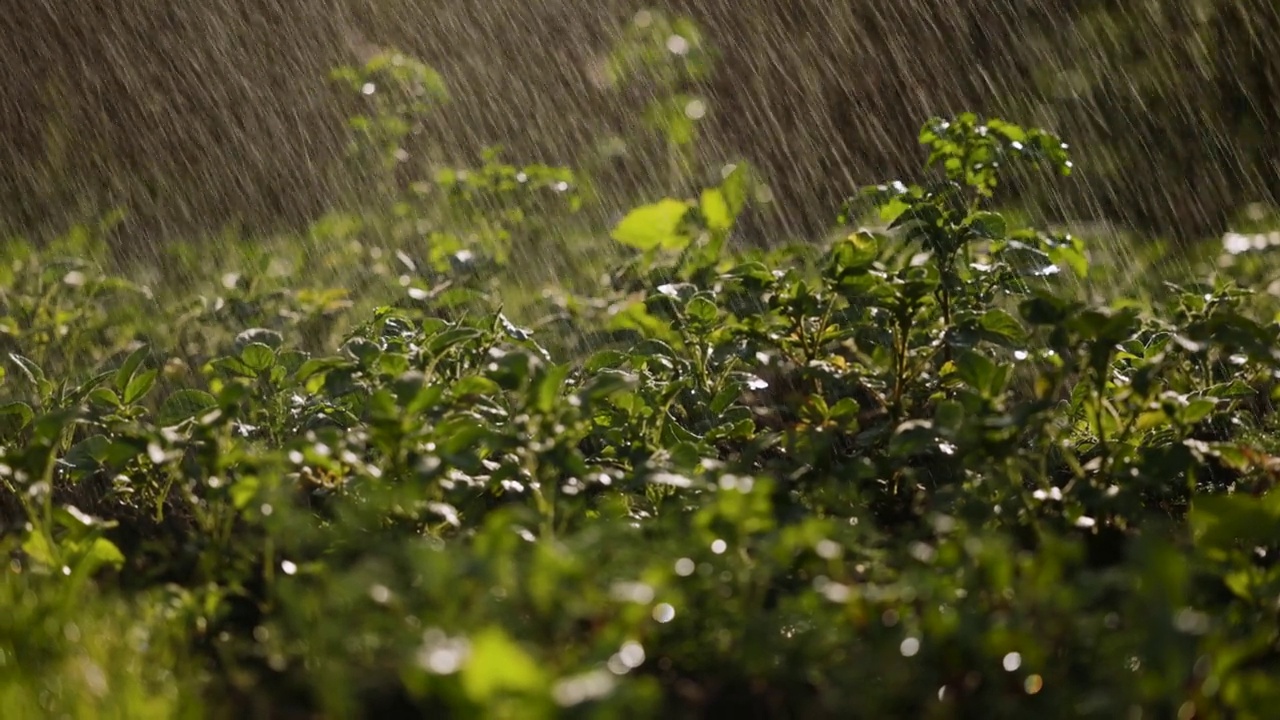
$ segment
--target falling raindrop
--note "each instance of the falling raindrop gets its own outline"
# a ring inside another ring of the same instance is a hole
[[[1022,659],[1020,654],[1016,652],[1010,652],[1003,657],[1002,664],[1003,668],[1009,672],[1014,672],[1022,665]]]
[[[633,669],[642,665],[645,660],[645,652],[642,645],[637,642],[631,641],[624,643],[618,653],[621,660],[627,667]]]
[[[669,622],[675,618],[676,612],[674,606],[668,603],[660,603],[653,608],[652,615],[653,619],[658,622],[664,624]]]

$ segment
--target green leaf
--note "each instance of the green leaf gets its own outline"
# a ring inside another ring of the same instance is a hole
[[[251,342],[243,347],[240,353],[240,358],[243,364],[258,375],[272,368],[276,362],[275,351],[268,345],[258,342]]]
[[[1247,601],[1253,602],[1255,599],[1251,591],[1253,586],[1252,575],[1249,571],[1237,571],[1225,574],[1222,578],[1224,584],[1238,597]]]
[[[893,222],[889,225],[890,229],[907,228],[913,231],[907,233],[907,237],[916,237],[920,228],[935,228],[940,225],[944,217],[942,209],[932,204],[921,203],[915,205],[911,205],[906,208],[894,218]]]
[[[98,434],[86,438],[72,446],[62,458],[63,463],[76,470],[83,471],[91,471],[99,467],[107,456],[111,446],[111,440],[104,435]]]
[[[216,359],[211,363],[213,367],[229,375],[249,378],[253,378],[257,377],[257,373],[243,362],[240,358],[228,356]]]
[[[1088,276],[1089,265],[1088,260],[1084,253],[1074,247],[1066,245],[1060,245],[1050,249],[1048,253],[1050,260],[1056,265],[1069,267],[1076,276],[1082,279]]]
[[[1179,416],[1179,420],[1186,425],[1194,425],[1200,422],[1210,415],[1217,408],[1217,401],[1213,399],[1202,398],[1192,400],[1184,407],[1180,409]]]
[[[495,381],[504,389],[511,390],[526,388],[536,375],[541,364],[539,360],[529,353],[515,352],[504,355],[488,367],[486,375]]]
[[[807,422],[815,424],[819,424],[824,422],[830,417],[830,410],[829,406],[823,397],[815,394],[808,397],[799,410],[800,417]]]
[[[719,189],[724,200],[730,217],[736,220],[746,206],[748,201],[752,176],[750,165],[744,162],[738,162],[733,165],[733,169],[724,177]]]
[[[33,409],[25,402],[11,402],[0,406],[0,435],[10,435],[21,430],[31,423],[35,416]]]
[[[1010,241],[999,254],[999,258],[1008,264],[1013,270],[1021,275],[1028,276],[1046,277],[1057,273],[1059,269],[1053,262],[1048,253],[1040,249],[1018,241]]]
[[[122,406],[122,402],[118,394],[109,388],[102,387],[94,389],[89,395],[89,399],[94,403],[112,408],[118,408]]]
[[[426,347],[427,351],[433,355],[439,355],[452,348],[463,343],[479,338],[483,334],[478,330],[467,327],[455,327],[437,334],[429,339]]]
[[[979,320],[979,325],[985,333],[1012,344],[1021,344],[1026,342],[1027,336],[1022,324],[1015,318],[1007,312],[1001,309],[992,309],[983,314]]]
[[[142,399],[151,390],[155,383],[159,372],[155,369],[149,369],[133,376],[133,377],[128,383],[122,395],[122,402],[127,405],[132,404]]]
[[[845,397],[838,401],[835,405],[831,406],[829,416],[830,420],[841,424],[845,426],[846,430],[854,431],[861,408],[860,404],[852,398]]]
[[[536,693],[546,689],[548,682],[542,667],[500,629],[491,626],[470,639],[470,659],[461,672],[461,682],[465,693],[476,703],[485,703],[501,693]]]
[[[892,457],[904,459],[926,453],[937,447],[938,438],[930,420],[910,420],[899,425],[890,439],[888,451]]]
[[[77,404],[81,401],[89,397],[96,389],[105,389],[98,387],[114,374],[111,370],[98,374],[90,378],[76,387],[64,393],[63,400],[63,405]]]
[[[1007,230],[1007,223],[1001,214],[990,212],[978,212],[969,217],[967,224],[974,235],[980,238],[989,239],[1000,239],[1006,236]]]
[[[440,454],[447,457],[458,454],[466,450],[479,448],[482,440],[486,440],[492,436],[493,432],[476,418],[464,416],[458,416],[440,423],[435,429],[439,439],[437,445]]]
[[[1037,291],[1034,296],[1022,302],[1019,307],[1020,314],[1030,323],[1034,325],[1058,325],[1072,315],[1072,307],[1067,301],[1050,294]]]
[[[532,336],[532,331],[515,325],[509,319],[504,313],[498,313],[497,318],[497,322],[507,336],[513,340],[520,342],[528,341]]]
[[[30,383],[43,391],[47,381],[45,374],[38,364],[22,355],[15,353],[10,353],[9,356]]]
[[[1224,551],[1237,547],[1248,549],[1259,545],[1266,546],[1280,542],[1280,492],[1273,491],[1260,499],[1248,495],[1198,495],[1192,502],[1188,518],[1196,542],[1211,548]]]
[[[309,354],[301,351],[293,350],[287,350],[283,351],[277,350],[277,360],[276,367],[289,375],[296,373],[309,358]]]
[[[699,296],[693,298],[685,307],[685,314],[689,319],[706,326],[710,326],[714,324],[719,316],[719,310],[715,303],[705,297]]]
[[[938,431],[954,436],[959,433],[963,426],[965,418],[965,410],[963,404],[954,400],[942,400],[937,405],[934,417],[934,426]]]
[[[124,565],[126,558],[116,545],[104,537],[96,537],[91,542],[88,548],[82,554],[80,560],[87,565],[86,570],[91,573],[104,566],[108,566],[118,570]]]
[[[123,395],[128,385],[141,364],[150,352],[149,346],[143,345],[132,352],[117,371],[113,382],[117,392]]]
[[[237,350],[243,352],[244,349],[253,344],[261,344],[277,351],[283,344],[283,336],[277,331],[267,328],[252,328],[239,333],[235,338],[234,343]]]
[[[584,364],[584,370],[589,373],[593,373],[606,368],[614,369],[618,368],[626,363],[629,357],[626,353],[614,350],[604,350],[594,353]]]
[[[459,379],[451,388],[453,394],[458,397],[495,395],[501,391],[501,387],[496,382],[489,378],[481,376],[470,376]]]
[[[258,494],[261,484],[260,478],[253,476],[244,476],[237,480],[230,488],[229,493],[233,506],[238,510],[244,510],[254,501]]]
[[[877,258],[879,251],[877,238],[870,231],[861,230],[849,235],[833,247],[831,262],[833,274],[837,279],[847,274],[864,270],[872,264]]]
[[[32,560],[47,567],[52,567],[56,561],[56,554],[43,533],[34,530],[29,532],[21,547],[23,552]]]
[[[995,362],[980,354],[972,351],[965,351],[956,358],[957,375],[971,387],[987,396],[992,396],[1002,391],[1002,374],[999,367]]]
[[[712,414],[718,416],[743,395],[743,386],[741,383],[729,382],[715,395],[709,405],[709,409]]]
[[[426,383],[426,377],[421,371],[413,370],[402,373],[391,385],[391,388],[396,398],[396,403],[406,416],[416,415],[435,405],[442,397],[444,393],[443,386]]]
[[[897,221],[897,219],[911,207],[908,203],[898,198],[894,198],[879,206],[878,214],[881,221],[891,225]]]
[[[626,215],[612,231],[611,236],[616,241],[642,251],[661,249],[678,252],[688,245],[692,239],[681,231],[681,224],[692,204],[686,201],[668,198],[657,202],[637,208]]]
[[[1257,391],[1249,383],[1241,379],[1237,378],[1228,382],[1215,385],[1207,388],[1206,392],[1214,397],[1228,399],[1248,397],[1254,396]]]
[[[306,360],[294,373],[294,380],[300,384],[304,384],[313,377],[321,376],[334,369],[355,367],[353,362],[339,357],[326,357]]]
[[[373,365],[377,372],[385,376],[399,376],[409,371],[412,365],[409,357],[403,353],[393,352],[385,352],[378,356]]]
[[[74,408],[62,408],[56,410],[44,412],[33,420],[31,427],[34,439],[38,442],[51,443],[57,441],[65,435],[70,428],[77,424],[79,411]]]
[[[634,302],[621,311],[613,315],[608,326],[610,330],[633,330],[643,336],[658,339],[678,340],[678,335],[673,331],[668,323],[650,313],[643,302]]]
[[[589,402],[593,400],[606,397],[635,388],[638,384],[638,379],[632,374],[621,371],[609,369],[602,369],[579,388],[577,395],[585,401]]]
[[[157,422],[163,427],[168,427],[179,424],[189,419],[200,416],[213,409],[218,407],[218,402],[211,394],[197,389],[184,389],[174,393],[165,400],[158,411]]]
[[[549,413],[555,408],[556,400],[559,396],[561,388],[571,369],[570,364],[548,366],[540,375],[531,388],[532,393],[533,407],[540,413]]]
[[[726,231],[732,228],[735,218],[722,191],[717,188],[708,188],[701,193],[700,208],[708,229],[718,232]]]

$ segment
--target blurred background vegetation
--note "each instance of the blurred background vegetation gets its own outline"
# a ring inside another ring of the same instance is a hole
[[[343,106],[323,79],[330,68],[368,58],[380,45],[396,47],[439,71],[453,98],[423,132],[423,155],[456,161],[477,158],[482,147],[499,141],[515,158],[592,170],[601,199],[592,212],[608,215],[662,188],[669,147],[637,140],[633,131],[648,101],[664,92],[662,77],[611,83],[606,56],[637,23],[632,0],[544,0],[506,4],[484,0],[227,0],[206,4],[113,0],[99,3],[22,3],[0,18],[0,34],[8,39],[0,107],[0,213],[7,232],[44,236],[117,207],[128,209],[115,243],[129,255],[149,252],[173,238],[231,226],[252,233],[303,228],[361,182],[344,160]],[[719,161],[729,156],[749,158],[772,186],[773,209],[752,219],[758,238],[798,237],[824,231],[838,203],[854,185],[907,173],[916,161],[915,129],[927,117],[967,110],[1018,117],[1053,129],[1077,147],[1082,179],[1057,196],[1036,198],[1035,211],[1054,217],[1119,225],[1145,235],[1188,241],[1222,233],[1250,203],[1275,204],[1280,174],[1280,14],[1271,0],[976,0],[761,1],[681,0],[653,5],[688,15],[704,29],[712,72],[690,74],[683,89],[699,97],[697,154]]]

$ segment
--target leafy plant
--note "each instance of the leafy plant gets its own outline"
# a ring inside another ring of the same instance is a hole
[[[167,268],[110,268],[86,229],[51,248],[6,245],[0,294],[6,356],[0,417],[0,538],[10,559],[0,589],[9,609],[0,630],[0,697],[25,714],[257,714],[298,710],[331,717],[384,713],[473,717],[786,716],[1263,716],[1275,699],[1277,460],[1278,307],[1273,294],[1249,290],[1271,252],[1200,268],[1149,298],[1096,302],[1078,286],[1094,277],[1093,248],[1077,237],[1020,224],[997,206],[1012,170],[1070,170],[1067,148],[1053,133],[968,114],[924,124],[922,178],[865,188],[841,210],[833,242],[744,251],[733,241],[757,180],[746,162],[725,167],[714,183],[639,206],[605,229],[622,260],[589,291],[561,284],[552,301],[507,310],[498,291],[575,217],[577,178],[569,169],[507,163],[491,151],[478,169],[443,171],[424,187],[397,187],[373,205],[324,217],[307,237],[263,238],[213,262],[189,249]],[[373,67],[383,85],[434,77],[406,61]],[[422,109],[388,99],[391,119]]]
[[[653,8],[637,12],[613,46],[604,64],[608,83],[619,89],[641,88],[648,99],[641,113],[645,126],[661,136],[665,145],[667,161],[667,191],[681,192],[685,179],[694,174],[696,155],[694,150],[699,134],[699,124],[709,113],[709,99],[697,89],[711,74],[715,56],[714,50],[705,39],[703,30],[689,17],[675,16]]]

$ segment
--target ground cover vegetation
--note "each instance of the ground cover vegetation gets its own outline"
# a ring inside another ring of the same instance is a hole
[[[7,242],[0,267],[0,538],[7,564],[0,586],[0,705],[15,717],[1028,717],[1265,717],[1276,702],[1280,519],[1277,497],[1277,295],[1265,218],[1176,268],[1108,268],[1103,247],[1011,212],[1010,177],[1043,188],[1073,182],[1072,147],[1052,132],[967,113],[923,122],[919,174],[849,191],[826,239],[757,248],[736,241],[739,222],[769,193],[747,161],[702,166],[691,158],[699,114],[684,82],[705,70],[696,26],[659,15],[617,49],[615,72],[654,72],[670,91],[652,99],[643,131],[668,149],[667,190],[600,229],[580,216],[593,197],[590,170],[515,163],[496,147],[468,167],[413,168],[402,156],[449,91],[430,67],[392,51],[333,74],[351,100],[351,155],[375,180],[299,237],[210,239],[121,267],[104,239],[114,220],[76,227],[53,243]]]

